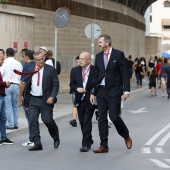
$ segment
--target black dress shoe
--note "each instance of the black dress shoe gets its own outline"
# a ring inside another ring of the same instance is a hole
[[[58,147],[60,144],[60,140],[56,140],[55,142],[54,140],[54,148],[58,148]]]
[[[70,121],[70,125],[74,126],[72,127],[77,127],[77,123],[75,119],[71,120]]]
[[[81,152],[88,152],[89,150],[88,146],[82,146],[80,149]]]
[[[37,144],[39,145],[35,144],[34,146],[28,149],[28,151],[34,151],[43,150],[43,148],[41,144]]]
[[[18,129],[18,126],[14,126],[14,129]]]

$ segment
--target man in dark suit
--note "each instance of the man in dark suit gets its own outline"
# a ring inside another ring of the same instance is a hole
[[[129,97],[130,89],[130,80],[127,71],[127,62],[126,64],[124,53],[111,47],[112,40],[109,35],[104,34],[99,37],[98,44],[102,51],[96,55],[95,63],[96,71],[93,78],[94,83],[95,87],[91,92],[90,100],[93,105],[95,101],[93,93],[97,95],[97,103],[99,118],[98,122],[100,139],[101,140],[100,147],[92,152],[97,153],[103,153],[109,151],[108,144],[108,126],[107,113],[109,110],[109,116],[117,130],[119,135],[125,139],[125,144],[129,150],[132,146],[132,141],[129,135],[129,132],[125,124],[122,119],[119,115],[120,114],[121,100],[121,96],[123,95],[125,101]]]
[[[60,143],[59,135],[59,131],[57,126],[53,118],[53,110],[54,104],[57,100],[56,97],[58,93],[59,89],[59,83],[56,70],[53,66],[48,65],[44,63],[44,59],[45,59],[44,55],[41,51],[37,51],[36,53],[35,51],[34,57],[36,65],[34,67],[30,67],[29,69],[29,73],[35,73],[27,77],[26,82],[24,96],[24,104],[25,108],[28,108],[28,110],[30,118],[30,129],[31,135],[33,139],[34,145],[33,147],[28,149],[30,151],[43,150],[40,138],[39,124],[38,120],[40,112],[41,113],[41,117],[43,122],[44,122],[47,127],[50,134],[54,141],[54,148],[58,148],[58,147]]]
[[[80,149],[81,152],[88,152],[90,148],[91,150],[91,145],[94,143],[92,139],[92,118],[95,107],[90,102],[90,92],[92,88],[92,79],[94,72],[94,66],[90,64],[90,54],[86,52],[82,52],[79,57],[79,62],[80,66],[74,67],[72,68],[70,78],[70,85],[71,89],[75,94],[75,106],[77,107],[78,113],[78,117],[80,122],[82,134],[83,136],[82,142],[82,146]]]

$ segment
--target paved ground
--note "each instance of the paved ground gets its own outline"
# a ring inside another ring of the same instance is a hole
[[[98,128],[98,124],[94,116],[92,121],[93,127],[92,134],[94,143],[88,153],[83,153],[78,150],[80,149],[82,137],[79,123],[77,128],[73,127],[68,123],[71,118],[70,110],[71,108],[71,97],[67,94],[62,94],[59,98],[59,102],[55,110],[55,116],[60,113],[64,115],[64,118],[58,117],[56,121],[59,128],[61,144],[58,149],[54,149],[53,144],[53,140],[50,136],[46,127],[42,125],[40,130],[41,136],[41,140],[43,147],[43,151],[37,152],[28,152],[28,147],[23,147],[20,145],[28,139],[28,133],[20,127],[19,130],[14,131],[9,135],[14,135],[10,138],[16,143],[13,145],[2,145],[0,148],[1,169],[10,170],[30,170],[34,169],[39,170],[80,170],[78,169],[87,170],[111,169],[118,170],[144,170],[170,169],[170,157],[169,152],[170,148],[169,143],[170,139],[169,104],[170,100],[166,97],[162,97],[161,93],[161,89],[158,89],[156,97],[151,97],[146,83],[143,89],[136,89],[135,83],[133,86],[133,91],[130,98],[124,103],[124,107],[122,111],[122,117],[130,132],[130,135],[133,141],[133,145],[132,149],[128,150],[125,145],[124,140],[117,133],[113,124],[109,131],[109,153],[103,154],[95,154],[91,151],[99,147],[100,142]],[[24,115],[23,118],[25,120]]]
[[[58,97],[58,101],[56,105],[55,106],[53,114],[54,114],[54,119],[56,120],[60,120],[66,117],[70,117],[71,119],[72,111],[72,102],[71,95],[69,93],[65,93],[63,94],[59,94]],[[24,133],[28,131],[28,126],[23,109],[22,107],[19,107],[19,120],[18,118],[19,125],[19,129],[15,130],[7,130],[7,135],[11,137],[21,133]],[[136,81],[135,77],[134,79],[131,86],[131,97],[132,97],[144,92],[144,91],[148,90],[148,79],[146,76],[145,81],[144,83],[143,81],[143,87],[141,88],[137,88]],[[40,125],[42,122],[40,118],[40,120]]]

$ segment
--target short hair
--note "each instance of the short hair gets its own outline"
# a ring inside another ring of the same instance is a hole
[[[130,54],[128,58],[131,59],[132,59],[132,56]]]
[[[25,48],[20,51],[23,52],[24,52],[28,50],[29,49]]]
[[[34,60],[35,58],[35,57],[41,54],[43,57],[44,55],[44,53],[40,51],[36,51],[33,56]]]
[[[2,49],[0,49],[0,52],[1,50],[4,55],[5,53],[6,52]]]
[[[110,36],[106,34],[103,34],[98,37],[101,38],[103,37],[105,42],[109,43],[109,46],[111,46],[112,42],[112,40]]]
[[[75,59],[75,60],[79,60],[79,54]]]
[[[6,55],[9,56],[13,57],[15,53],[14,49],[12,48],[7,48],[6,51]]]
[[[35,59],[34,58],[33,55],[33,51],[32,51],[28,49],[28,50],[25,51],[25,56],[26,56],[31,60]]]

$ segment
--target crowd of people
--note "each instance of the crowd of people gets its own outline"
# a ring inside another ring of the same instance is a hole
[[[156,89],[158,84],[158,88],[162,88],[162,96],[165,96],[166,88],[167,90],[168,100],[170,96],[170,71],[169,60],[160,58],[150,58],[147,63],[144,57],[138,59],[137,57],[133,62],[131,54],[126,59],[123,52],[112,47],[112,40],[110,36],[105,34],[99,36],[98,41],[98,45],[101,50],[96,56],[94,65],[91,64],[91,55],[87,52],[80,53],[76,58],[76,66],[71,69],[70,76],[70,94],[72,94],[73,112],[73,119],[69,121],[73,127],[77,127],[77,118],[80,124],[82,135],[82,147],[80,148],[80,152],[87,152],[91,149],[91,145],[94,143],[92,135],[92,118],[94,113],[96,113],[96,119],[98,122],[100,141],[100,147],[92,151],[95,153],[105,153],[109,152],[108,139],[108,128],[112,122],[118,133],[124,140],[127,148],[131,150],[132,144],[132,140],[127,127],[120,115],[123,105],[123,101],[127,99],[130,95],[130,87],[132,82],[133,74],[134,72],[136,77],[137,88],[141,88],[144,77],[148,75],[149,81],[149,87],[151,90],[151,96],[157,96]],[[53,140],[54,148],[58,148],[60,144],[59,128],[53,118],[53,111],[54,105],[57,101],[57,96],[59,89],[59,84],[58,75],[61,71],[61,67],[60,63],[55,61],[52,51],[47,49],[46,47],[40,47],[37,52],[27,49],[20,50],[23,58],[20,62],[15,59],[15,52],[13,48],[6,49],[6,60],[5,57],[5,51],[0,48],[0,64],[1,68],[0,81],[0,126],[1,138],[0,145],[7,144],[13,144],[15,143],[6,136],[6,129],[18,129],[18,97],[22,102],[21,106],[23,107],[28,124],[28,141],[21,144],[24,146],[30,146],[29,151],[43,150],[41,139],[38,119],[40,114],[42,120],[47,127],[50,135]],[[53,66],[57,65],[58,70]]]
[[[157,88],[161,88],[162,90],[162,97],[165,97],[167,94],[168,100],[170,96],[169,92],[170,86],[170,82],[169,78],[170,78],[169,72],[170,68],[170,60],[166,58],[160,57],[159,59],[156,55],[154,59],[151,56],[147,63],[144,57],[139,58],[135,58],[135,60],[133,61],[131,60],[132,56],[130,54],[127,60],[128,66],[128,73],[132,83],[132,78],[133,74],[133,72],[136,78],[137,88],[141,88],[143,83],[144,81],[145,83],[145,77],[148,77],[149,81],[149,85],[148,85],[151,90],[151,97],[156,96],[157,96]]]
[[[37,52],[27,49],[20,50],[23,58],[20,62],[15,59],[15,52],[13,48],[6,48],[6,60],[5,57],[5,51],[2,49],[0,49],[0,64],[1,68],[0,81],[0,126],[1,138],[0,145],[9,144],[15,144],[12,140],[8,139],[6,133],[6,129],[18,129],[18,99],[21,99],[26,118],[28,122],[29,134],[28,141],[22,144],[24,146],[33,146],[27,150],[29,151],[42,150],[43,148],[41,142],[38,119],[40,113],[42,120],[47,127],[50,134],[54,141],[54,148],[58,148],[60,143],[59,132],[57,125],[53,118],[53,107],[57,100],[56,96],[57,96],[59,89],[58,73],[62,70],[56,70],[54,66],[55,62],[54,58],[52,58],[52,52],[50,49],[48,52],[46,47],[40,47]]]

